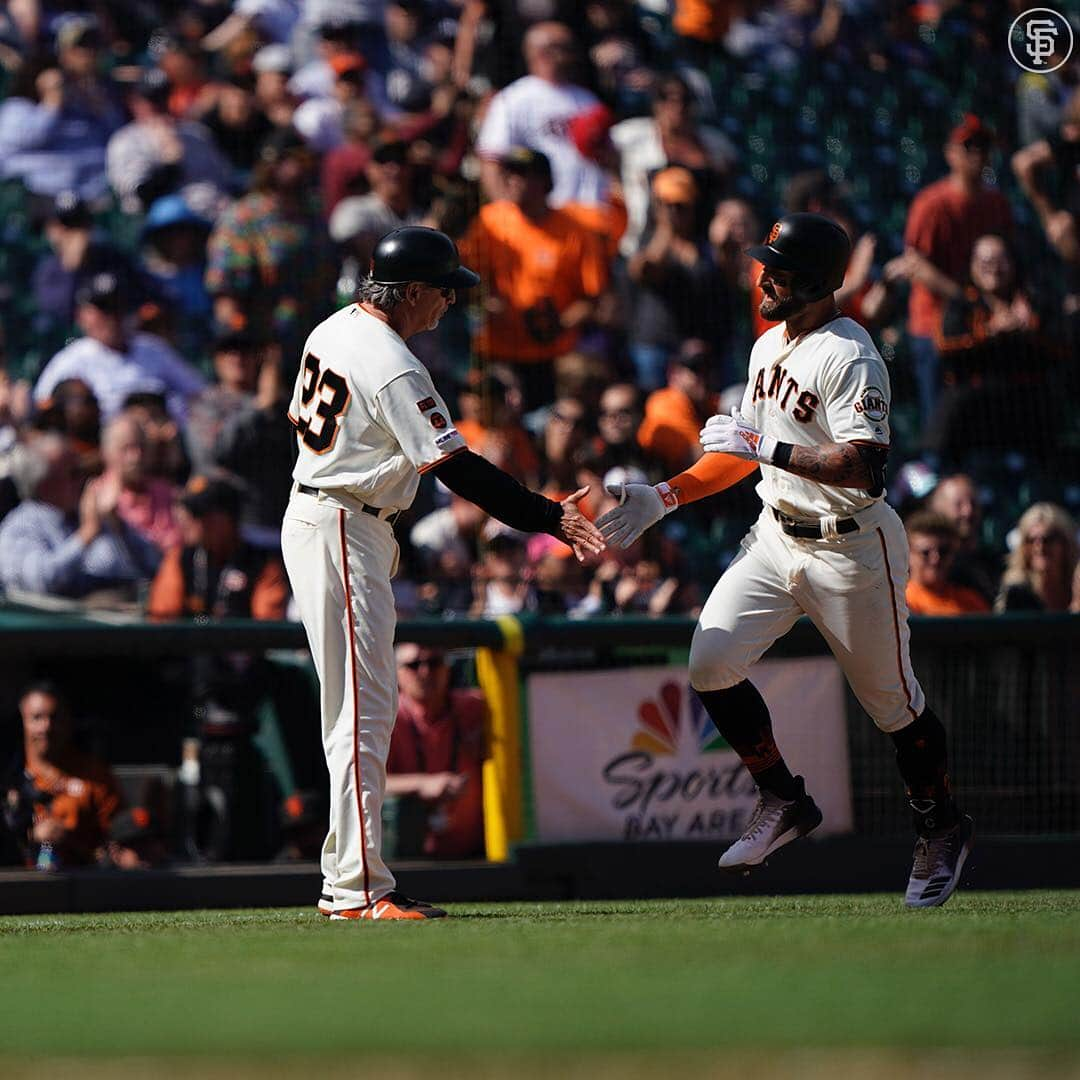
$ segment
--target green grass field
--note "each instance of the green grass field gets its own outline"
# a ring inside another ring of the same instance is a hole
[[[384,1076],[837,1076],[1080,1076],[1080,892],[1034,893],[960,893],[942,910],[907,912],[895,895],[451,906],[453,919],[419,924],[329,922],[304,909],[0,918],[0,1076],[343,1076],[378,1071]]]

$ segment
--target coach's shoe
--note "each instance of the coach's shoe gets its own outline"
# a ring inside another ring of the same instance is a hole
[[[321,894],[317,904],[317,909],[320,915],[328,917],[332,915],[333,911],[333,899],[332,895],[324,891]]]
[[[957,886],[964,863],[973,845],[975,832],[973,818],[962,814],[958,823],[939,837],[918,837],[915,848],[913,866],[904,902],[909,907],[922,907],[939,906],[947,901]]]
[[[737,872],[746,871],[762,864],[768,855],[788,843],[810,832],[822,823],[822,813],[810,796],[806,794],[802,777],[796,777],[800,793],[796,799],[787,801],[767,791],[760,791],[758,801],[745,833],[723,853],[719,861],[720,869]]]
[[[333,920],[347,919],[370,920],[420,920],[446,917],[446,911],[425,902],[411,899],[399,891],[394,891],[364,907],[333,912],[329,917]]]

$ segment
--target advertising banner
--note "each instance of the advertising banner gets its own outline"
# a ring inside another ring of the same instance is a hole
[[[543,842],[621,840],[720,840],[740,836],[756,801],[756,788],[737,756],[720,737],[689,686],[685,667],[658,666],[572,673],[541,673],[528,676],[527,697],[536,839]],[[830,656],[758,662],[751,677],[770,707],[777,741],[793,772],[800,774],[825,816],[819,834],[851,831],[852,815],[842,672]]]

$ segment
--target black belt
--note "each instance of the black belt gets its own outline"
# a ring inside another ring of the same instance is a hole
[[[819,523],[802,522],[791,518],[772,507],[773,514],[785,534],[798,538],[811,539],[823,539],[823,534]],[[839,535],[859,531],[860,526],[854,518],[837,519],[836,530]]]
[[[301,493],[312,496],[317,497],[321,494],[320,489],[298,482],[297,486],[297,490]],[[385,508],[380,508],[364,503],[360,504],[362,512],[379,518]],[[392,526],[402,511],[399,509],[381,519]]]

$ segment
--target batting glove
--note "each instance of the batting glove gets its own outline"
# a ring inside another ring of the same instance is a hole
[[[607,542],[627,549],[651,526],[678,507],[677,497],[665,482],[655,486],[635,483],[619,483],[606,486],[607,493],[620,500],[618,505],[603,515],[595,522]]]
[[[768,463],[773,461],[777,446],[777,439],[760,432],[740,414],[739,409],[735,406],[730,415],[718,414],[711,417],[699,434],[701,444],[705,452],[727,453],[741,458]]]

